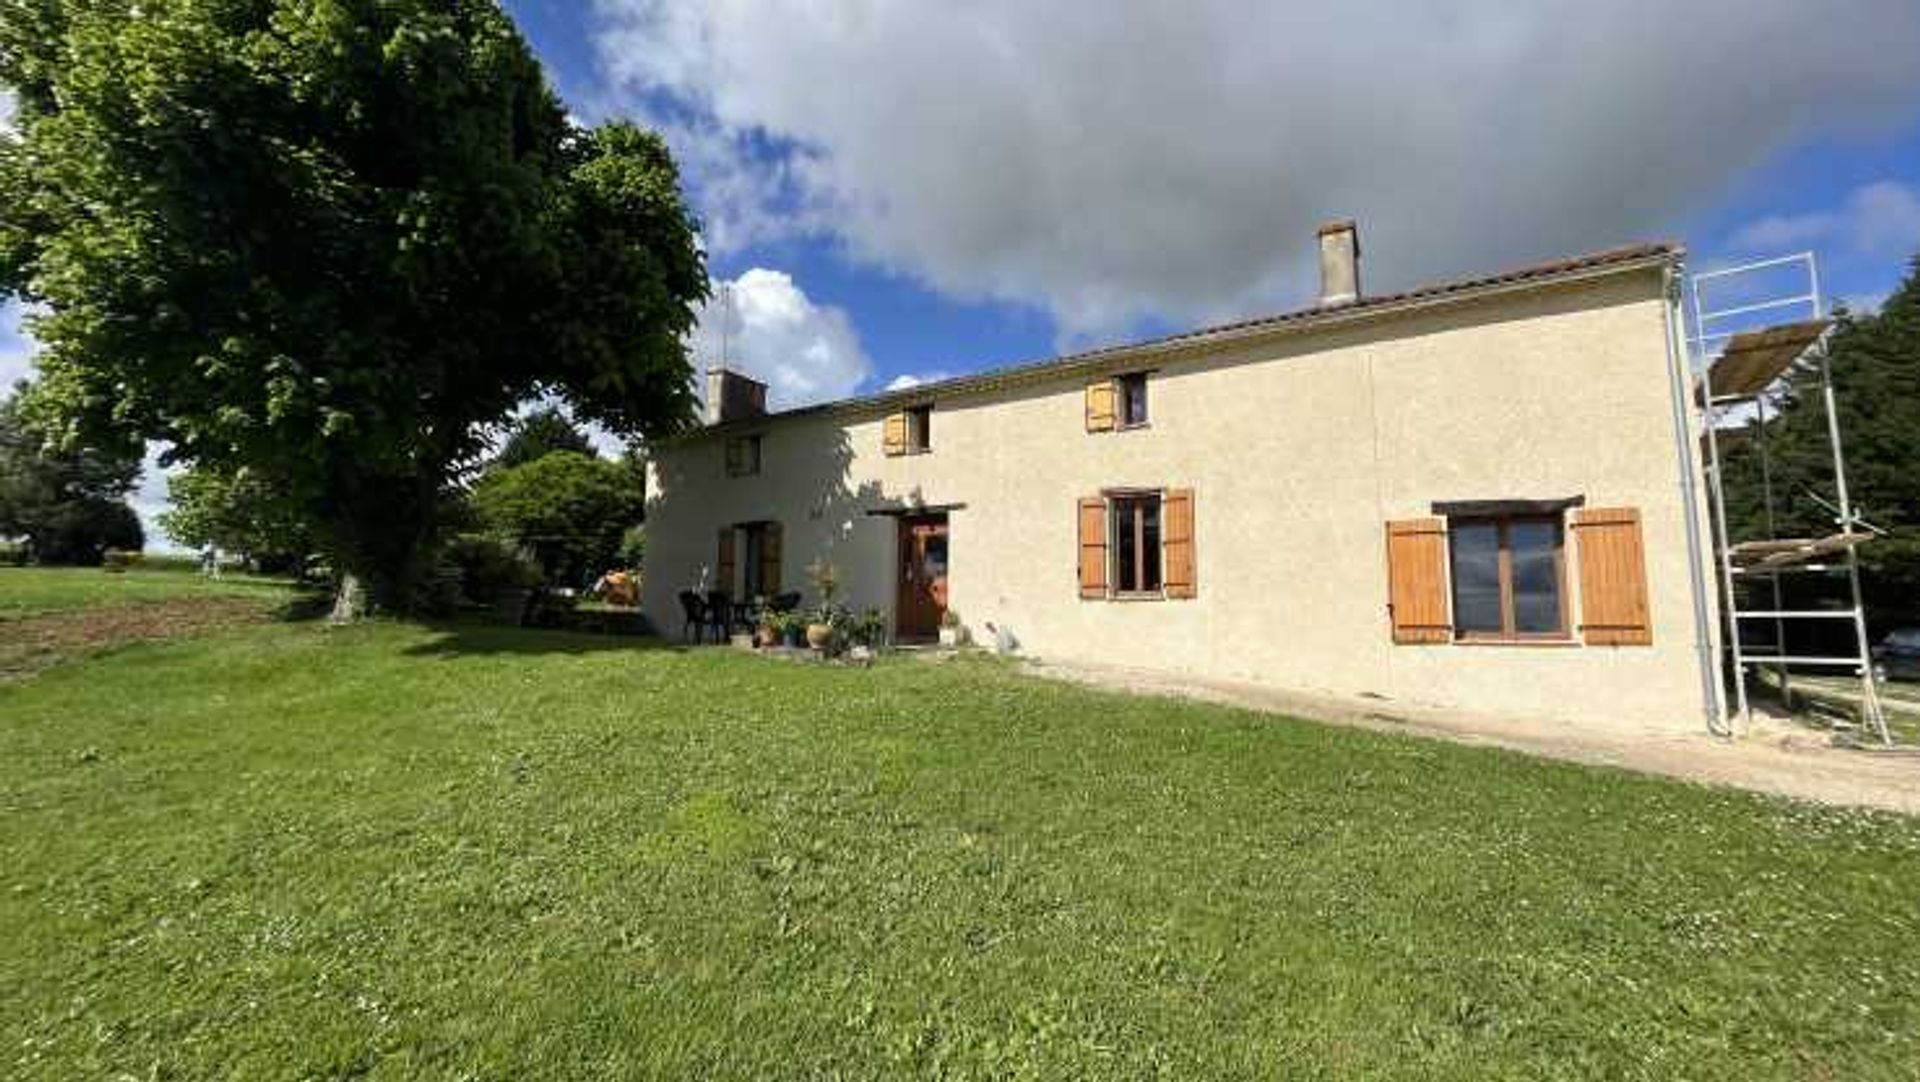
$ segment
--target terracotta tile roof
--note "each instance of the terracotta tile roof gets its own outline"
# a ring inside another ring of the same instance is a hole
[[[1530,284],[1582,278],[1594,273],[1677,262],[1684,254],[1683,246],[1671,243],[1642,243],[1536,264],[1487,275],[1442,282],[1392,294],[1370,295],[1336,306],[1315,305],[1279,314],[1216,325],[1139,342],[1127,343],[979,372],[916,386],[775,412],[763,416],[734,421],[718,427],[747,427],[773,419],[849,409],[870,409],[1066,375],[1078,369],[1096,368],[1115,359],[1192,346],[1218,339],[1232,339],[1271,330],[1302,328],[1348,321],[1356,317],[1384,317],[1390,313]]]

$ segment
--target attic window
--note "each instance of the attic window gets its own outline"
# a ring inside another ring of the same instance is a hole
[[[906,411],[907,426],[906,449],[909,454],[925,453],[931,450],[930,435],[930,428],[932,409],[930,404],[911,408]]]
[[[1115,381],[1119,401],[1118,426],[1122,429],[1145,426],[1149,422],[1148,403],[1148,373],[1141,372],[1119,376]]]
[[[729,477],[753,476],[760,473],[762,461],[762,436],[756,434],[728,438],[725,448],[726,472]]]

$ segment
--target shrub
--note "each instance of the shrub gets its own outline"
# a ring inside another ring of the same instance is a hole
[[[492,605],[508,590],[534,588],[542,583],[541,567],[522,549],[498,538],[484,535],[463,535],[452,540],[444,550],[442,564],[458,570],[458,592],[465,601],[481,605]]]

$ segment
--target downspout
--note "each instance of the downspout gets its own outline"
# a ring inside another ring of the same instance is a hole
[[[1673,431],[1686,537],[1695,642],[1706,723],[1710,732],[1730,738],[1734,733],[1721,708],[1718,666],[1712,650],[1712,621],[1707,591],[1707,573],[1704,563],[1694,454],[1689,416],[1691,388],[1679,312],[1679,282],[1677,265],[1669,265],[1666,271],[1665,312]]]

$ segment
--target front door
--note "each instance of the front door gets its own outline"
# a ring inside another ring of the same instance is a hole
[[[900,530],[897,620],[897,636],[902,642],[936,638],[947,603],[948,523],[945,514],[900,519]]]

